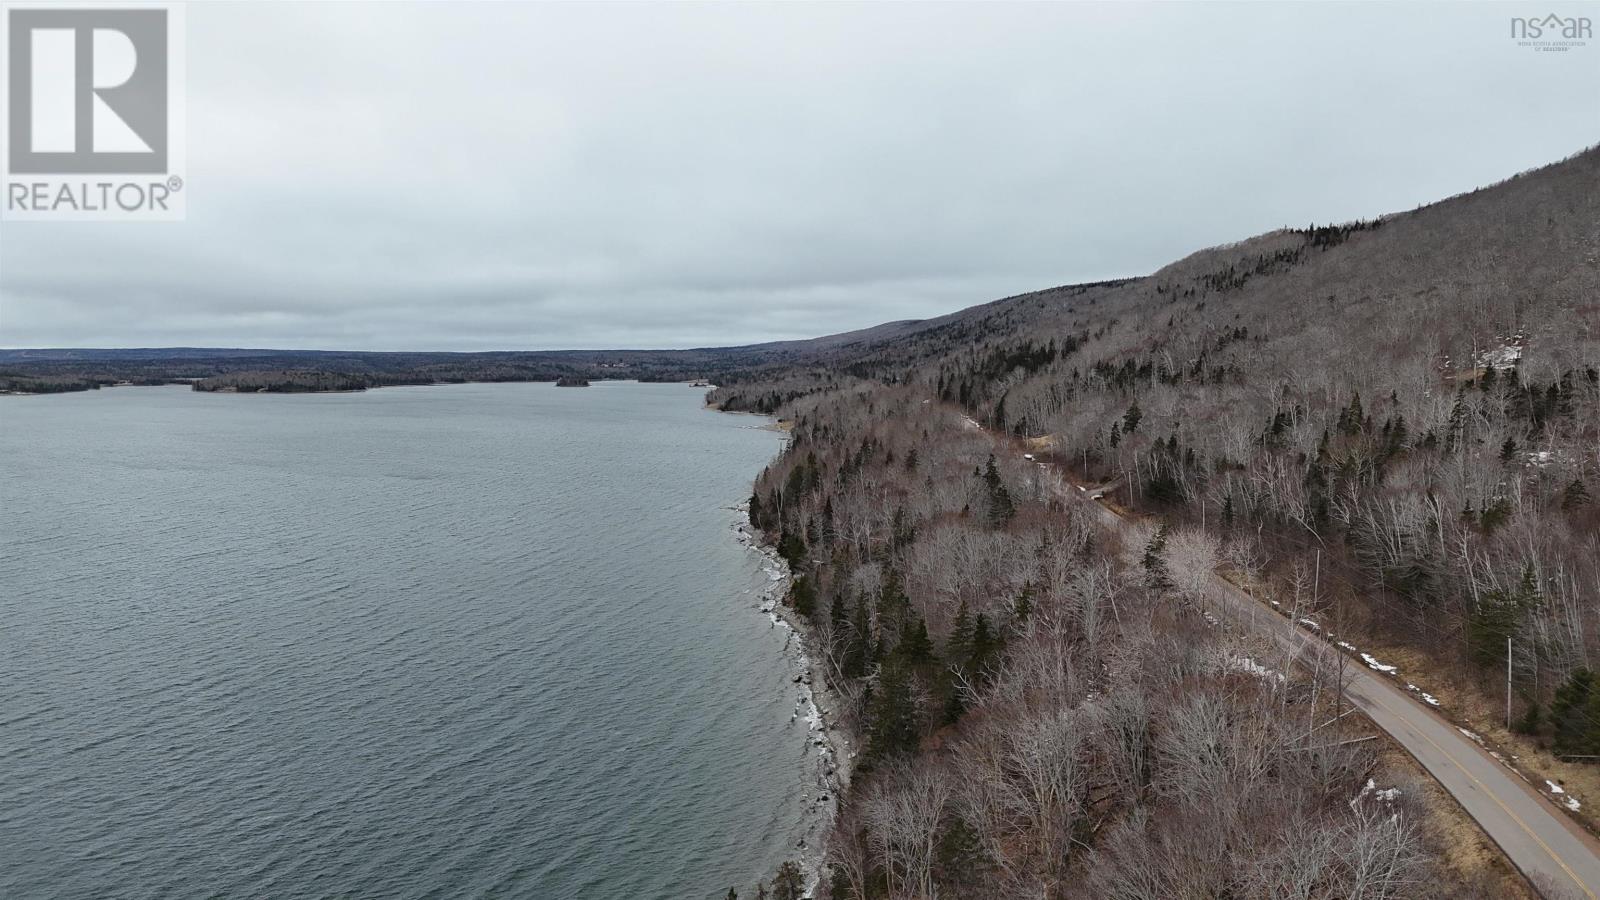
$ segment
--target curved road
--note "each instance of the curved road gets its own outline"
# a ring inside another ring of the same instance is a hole
[[[1537,889],[1554,898],[1574,897],[1600,900],[1600,844],[1515,773],[1510,771],[1431,708],[1422,705],[1388,677],[1360,666],[1346,668],[1346,695],[1372,722],[1400,743],[1459,803]],[[1296,627],[1289,619],[1219,576],[1213,576],[1215,596],[1222,599],[1224,611],[1238,624],[1267,635],[1295,656],[1329,646],[1323,640]],[[1080,488],[1061,491],[1092,508],[1103,526],[1124,537],[1131,537],[1133,524]]]

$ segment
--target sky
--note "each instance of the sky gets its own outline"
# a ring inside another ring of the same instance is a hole
[[[1511,15],[1600,15],[1600,3],[1337,3],[1262,4],[611,4],[189,3],[187,15],[186,221],[169,223],[0,223],[0,347],[209,346],[381,350],[684,348],[803,338],[944,313],[1029,289],[1147,273],[1194,250],[1279,228],[1405,210],[1551,162],[1600,142],[1600,41],[1563,53],[1537,53],[1510,38]]]

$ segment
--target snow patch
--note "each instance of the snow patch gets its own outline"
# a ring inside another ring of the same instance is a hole
[[[1397,667],[1390,665],[1383,664],[1369,654],[1361,652],[1360,656],[1369,668],[1387,674],[1395,674],[1397,671]]]
[[[1500,346],[1481,351],[1476,354],[1475,360],[1476,366],[1503,370],[1513,368],[1522,357],[1522,348],[1520,344],[1524,336],[1520,334],[1501,338],[1502,342]]]
[[[1356,797],[1350,802],[1353,807],[1360,801],[1370,796],[1384,803],[1392,803],[1400,797],[1401,793],[1399,788],[1378,789],[1373,779],[1369,778]]]
[[[1319,623],[1309,618],[1302,617],[1298,620],[1300,624],[1314,631],[1320,631],[1321,627]]]
[[[1567,793],[1564,788],[1552,781],[1546,779],[1545,783],[1552,796],[1563,806],[1572,811],[1577,811],[1581,809],[1581,802]]]
[[[1442,704],[1432,695],[1419,689],[1415,684],[1407,683],[1406,688],[1408,691],[1418,694],[1422,700],[1432,706],[1438,707]]]
[[[1256,677],[1269,680],[1275,680],[1281,683],[1285,680],[1282,674],[1259,664],[1249,656],[1237,655],[1232,655],[1227,658],[1227,668],[1232,671],[1239,672]]]

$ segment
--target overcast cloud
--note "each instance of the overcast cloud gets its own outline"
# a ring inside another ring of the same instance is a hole
[[[1413,207],[1556,160],[1600,140],[1600,42],[1566,53],[1536,53],[1509,38],[1509,15],[1595,14],[1596,4],[891,5],[419,5],[189,4],[186,223],[7,223],[0,227],[0,346],[221,346],[442,350],[708,346],[805,337],[944,312],[1042,286],[1145,273],[1190,251],[1289,224],[1346,219]]]

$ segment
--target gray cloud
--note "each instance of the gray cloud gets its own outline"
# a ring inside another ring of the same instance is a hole
[[[1565,53],[1535,53],[1509,39],[1508,17],[1528,8],[1496,4],[620,5],[191,4],[188,13],[188,221],[147,225],[7,223],[0,227],[0,346],[210,345],[377,349],[687,347],[803,337],[944,312],[1031,288],[1147,272],[1189,251],[1288,224],[1345,219],[1412,207],[1554,160],[1600,139],[1593,92],[1600,79],[1600,44]]]

